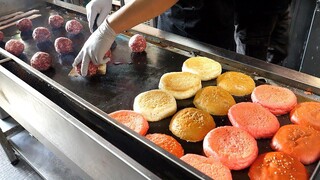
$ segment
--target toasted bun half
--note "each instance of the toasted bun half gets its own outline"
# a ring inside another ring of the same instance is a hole
[[[257,139],[262,138],[269,138],[273,136],[278,130],[280,126],[280,124],[276,116],[270,112],[270,111],[259,104],[258,103],[246,102],[241,102],[234,105],[230,108],[228,112],[228,116],[229,120],[233,126],[237,127],[246,131],[255,138]]]
[[[184,150],[182,146],[176,139],[169,135],[160,133],[154,133],[152,134],[147,134],[145,137],[160,147],[172,154],[179,158],[183,156],[184,154]]]
[[[210,177],[215,180],[232,180],[232,178],[231,171],[219,161],[213,158],[210,158],[203,156],[195,154],[187,154],[179,158],[192,166]]]
[[[197,92],[193,101],[193,103],[197,108],[205,111],[213,115],[224,116],[222,115],[227,115],[229,108],[235,104],[236,104],[235,100],[234,99],[230,93],[223,89],[219,87],[215,86],[208,86],[204,88],[203,88]]]
[[[212,157],[219,160],[227,167],[232,170],[239,170],[244,169],[250,166],[254,161],[258,155],[258,149],[257,142],[250,134],[243,130],[239,128],[231,126],[221,126],[214,129],[209,132],[205,137],[203,143],[203,151],[207,157]]]
[[[183,63],[182,70],[184,72],[188,72],[199,75],[202,81],[205,81],[213,79],[220,75],[222,71],[222,67],[220,63],[215,61],[211,59],[206,57],[202,57],[198,56],[199,57],[192,57],[188,59]]]
[[[170,130],[173,134],[181,139],[185,140],[189,142],[195,142],[202,141],[207,133],[211,130],[216,127],[213,117],[208,113],[202,110],[194,108],[186,108],[179,111],[175,114],[171,120],[169,127]]]
[[[119,111],[115,111],[109,114],[109,116],[113,118],[119,122],[123,124],[143,136],[146,134],[149,128],[149,125],[147,121],[141,114],[131,110],[117,110]]]
[[[234,96],[244,96],[250,94],[251,94],[255,87],[255,83],[253,79],[249,76],[240,72],[236,72],[230,71],[222,74],[217,78],[217,86],[218,86],[224,89]]]
[[[251,166],[248,174],[251,180],[264,180],[277,179],[281,180],[286,179],[307,180],[308,176],[307,171],[304,165],[298,160],[297,159],[286,154],[281,152],[269,152],[259,155],[258,157]]]
[[[297,98],[295,94],[289,89],[288,88],[271,85],[265,84],[266,85],[261,85],[256,87],[253,91],[251,95],[252,102],[261,104],[262,106],[266,108],[275,115],[281,115],[286,114],[289,112],[296,106],[297,102]]]
[[[310,126],[319,131],[320,131],[320,102],[303,102],[298,104],[291,110],[290,115],[290,120],[294,123],[304,126]]]
[[[297,158],[302,163],[307,165],[319,160],[320,156],[320,142],[319,144],[320,136],[320,131],[314,130],[313,128],[299,125],[289,124],[291,125],[286,125],[282,126],[272,138],[271,146],[274,150],[283,152],[289,155]]]
[[[135,97],[134,101],[133,108],[134,111],[142,114],[147,120],[148,121],[158,121],[170,116],[174,114],[177,110],[177,106],[175,98],[170,94],[164,91],[160,90],[152,90],[141,93]]]
[[[201,89],[202,85],[201,84],[201,80],[198,75],[193,74],[188,72],[169,72],[171,73],[166,73],[161,76],[159,84],[159,89],[166,91],[172,95],[177,99],[186,99],[191,97],[195,95],[198,90]]]

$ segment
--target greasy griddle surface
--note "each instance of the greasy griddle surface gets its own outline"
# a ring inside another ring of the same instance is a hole
[[[44,7],[40,8],[42,16],[32,20],[34,27],[43,26],[49,28],[52,34],[50,42],[40,44],[36,44],[33,40],[30,33],[25,33],[20,36],[20,32],[14,27],[4,30],[6,41],[12,38],[18,39],[22,38],[26,46],[24,54],[19,57],[28,64],[33,54],[40,49],[49,53],[53,58],[53,67],[47,71],[42,72],[47,76],[92,104],[107,113],[123,109],[132,109],[134,99],[139,93],[153,89],[157,89],[160,78],[164,73],[177,71],[181,71],[182,64],[188,57],[163,49],[155,45],[148,43],[147,48],[145,53],[137,54],[131,53],[128,44],[129,37],[123,35],[119,35],[116,40],[117,46],[112,52],[111,62],[108,63],[107,72],[105,76],[100,76],[88,78],[82,77],[70,77],[68,74],[72,67],[71,65],[76,55],[80,50],[83,44],[90,34],[87,23],[84,21],[85,17],[78,14],[71,13],[63,9],[52,6],[53,7]],[[49,26],[47,21],[50,14],[59,14],[67,20],[75,18],[83,24],[84,30],[79,35],[73,36],[69,34],[62,28],[53,31]],[[60,56],[54,51],[53,43],[56,38],[61,36],[68,37],[73,41],[75,52],[64,56]],[[168,129],[171,117],[158,122],[149,122],[150,128],[148,133],[165,133],[174,136]],[[203,154],[202,149],[202,142],[194,143],[188,143],[175,137],[185,149],[185,153],[192,153]],[[273,150],[270,147],[270,139],[263,139],[258,140],[259,154]],[[213,116],[217,126],[231,125],[227,116]],[[187,107],[195,107],[192,103],[193,98],[177,101],[178,106],[178,110]],[[244,170],[232,172],[234,179],[247,179],[248,168]],[[279,121],[282,125],[290,123],[288,115],[278,116]],[[244,97],[235,97],[237,102],[247,101],[251,101],[250,96]],[[312,165],[306,166],[310,176],[316,167],[316,162]],[[212,81],[202,82],[203,87],[212,85],[216,85],[216,81]],[[261,84],[264,82],[256,81],[257,85]]]

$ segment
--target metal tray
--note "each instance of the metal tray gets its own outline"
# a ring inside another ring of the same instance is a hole
[[[157,89],[160,78],[164,73],[177,71],[181,71],[182,63],[192,54],[177,53],[173,48],[163,47],[153,42],[148,44],[147,48],[145,53],[131,53],[128,44],[129,36],[122,34],[116,37],[117,46],[112,52],[111,62],[108,63],[107,72],[106,76],[98,76],[89,78],[83,77],[73,77],[67,76],[71,69],[74,58],[81,48],[83,44],[90,34],[85,16],[51,4],[47,4],[47,6],[39,7],[42,16],[33,20],[34,28],[40,26],[48,27],[52,33],[51,42],[36,44],[33,40],[29,33],[22,34],[14,27],[9,28],[4,31],[7,41],[11,38],[22,39],[26,45],[25,53],[18,58],[28,64],[33,54],[40,50],[45,51],[51,54],[54,60],[53,68],[42,73],[76,95],[76,99],[72,97],[29,72],[29,70],[22,67],[18,64],[14,62],[6,62],[3,66],[57,104],[103,137],[121,150],[158,175],[163,178],[176,177],[175,173],[179,172],[179,168],[176,167],[173,162],[177,164],[184,164],[183,162],[161,150],[159,155],[159,149],[128,129],[124,128],[125,132],[119,131],[117,128],[123,129],[122,125],[117,124],[108,117],[101,117],[80,104],[77,100],[77,97],[83,99],[104,112],[107,113],[122,109],[132,109],[135,96],[142,92],[153,89]],[[223,71],[232,70],[241,71],[250,75],[255,79],[257,85],[268,83],[272,83],[289,88],[295,92],[298,98],[299,102],[308,101],[320,101],[319,96],[315,94],[305,94],[304,90],[292,87],[266,77],[262,77],[254,72],[248,72],[239,67],[235,67],[231,66],[226,63]],[[62,28],[55,30],[51,30],[47,22],[49,15],[59,13],[67,20],[75,18],[79,20],[84,26],[84,30],[78,35],[74,36],[70,35]],[[58,55],[55,51],[53,45],[54,40],[61,36],[69,37],[74,43],[74,53],[62,56]],[[149,123],[150,127],[148,133],[164,133],[174,136],[168,129],[171,118],[167,118],[161,121]],[[194,143],[188,143],[175,137],[183,146],[186,153],[190,153],[203,154],[202,149],[202,142]],[[270,148],[270,139],[262,139],[258,140],[259,154],[273,150]],[[217,126],[231,125],[227,116],[213,116]],[[233,179],[247,179],[248,168],[240,171],[232,171]],[[184,100],[177,100],[178,110],[187,107],[193,107],[192,98]],[[279,122],[283,125],[290,123],[288,115],[278,116]],[[149,153],[151,157],[166,156],[160,158],[161,160],[157,166],[153,161],[147,159],[148,155],[143,153]],[[316,171],[317,162],[305,167],[310,175]],[[243,97],[235,97],[236,102],[251,101],[250,96]],[[160,164],[163,166],[174,166],[172,172],[165,172],[166,168],[156,167]],[[216,80],[202,82],[203,87],[211,85],[216,85]],[[182,173],[180,177],[188,177],[188,173]],[[196,176],[190,175],[189,177],[195,178]],[[168,157],[171,161],[166,160]]]

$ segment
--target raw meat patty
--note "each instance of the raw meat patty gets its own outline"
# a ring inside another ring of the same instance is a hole
[[[24,18],[20,20],[16,23],[17,28],[21,31],[27,31],[32,29],[33,25],[32,21],[31,20],[27,18]]]
[[[66,54],[72,52],[73,52],[73,45],[72,41],[68,38],[64,37],[60,37],[56,39],[54,43],[55,48],[56,52],[60,53],[61,54]]]
[[[32,34],[34,40],[38,42],[42,42],[50,40],[51,36],[51,34],[49,30],[47,28],[43,27],[38,27],[35,29],[34,30]]]
[[[129,46],[132,52],[143,52],[146,48],[146,42],[145,38],[141,35],[140,34],[136,34],[130,38],[129,42]]]
[[[52,28],[56,29],[62,27],[62,26],[64,23],[64,18],[62,16],[58,15],[51,15],[48,19],[48,23]]]
[[[67,20],[65,27],[66,31],[72,34],[76,35],[80,33],[83,28],[82,24],[79,21],[75,20],[69,20],[68,22]]]
[[[93,61],[90,61],[88,68],[87,76],[90,76],[88,77],[96,75],[98,71],[98,67],[100,66],[96,65],[95,65],[91,62]],[[81,63],[79,63],[76,67],[76,69],[77,73],[81,75]]]
[[[30,61],[31,65],[31,66],[40,71],[44,71],[50,68],[52,64],[52,59],[50,55],[48,53],[44,52],[39,52],[35,53],[32,57]]]
[[[8,41],[5,45],[5,50],[11,53],[16,56],[17,56],[21,55],[24,50],[24,44],[18,40],[12,39]]]

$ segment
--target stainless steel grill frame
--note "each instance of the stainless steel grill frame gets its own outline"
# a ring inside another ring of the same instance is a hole
[[[1,81],[0,90],[0,106],[14,118],[26,129],[61,158],[69,165],[75,168],[84,179],[102,179],[106,177],[114,178],[147,179],[188,177],[199,179],[208,177],[155,146],[107,116],[107,113],[55,81],[32,68],[25,62],[0,48],[0,53],[5,57],[10,58],[12,62],[7,62],[0,66],[0,77]],[[142,24],[124,33],[129,34],[140,33],[144,34],[149,42],[174,53],[189,57],[195,54],[209,57],[220,62],[225,70],[236,70],[245,72],[254,76],[256,80],[260,78],[275,84],[288,87],[305,100],[311,100],[320,101],[320,79],[315,77],[261,61],[214,47],[182,37],[161,31]],[[34,7],[52,5],[81,14],[85,13],[84,8],[59,1],[35,1]],[[131,153],[133,154],[124,153],[125,149],[135,144],[141,146],[144,152],[150,153],[137,155],[138,150]],[[156,166],[165,166],[172,167],[176,172],[165,172],[167,167],[152,167],[146,168],[146,165],[152,164]],[[154,159],[146,159],[145,165],[139,158],[133,159],[134,155],[149,157]],[[88,117],[93,118],[86,123],[80,120]],[[18,73],[29,74],[30,78],[28,81],[28,76],[20,77]],[[114,132],[115,137],[110,137],[106,130]],[[101,127],[104,123],[108,123],[108,128]],[[36,86],[43,83],[47,88]],[[15,68],[20,70],[17,72],[10,72]],[[304,91],[312,92],[314,94],[305,94]],[[52,92],[45,91],[52,88]],[[154,163],[155,158],[160,161]],[[35,118],[30,119],[30,115]],[[115,142],[120,140],[124,142]],[[125,147],[126,143],[130,145]]]

